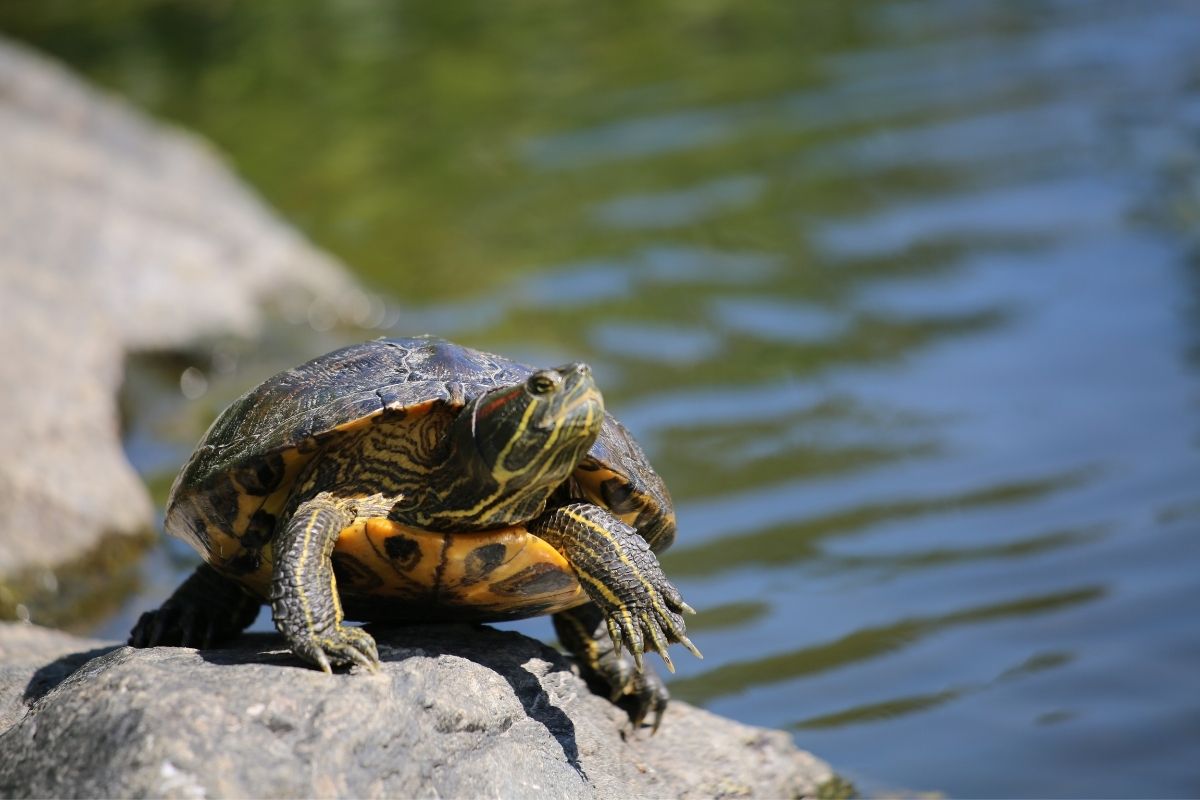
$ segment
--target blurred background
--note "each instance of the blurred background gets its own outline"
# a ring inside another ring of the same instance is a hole
[[[851,3],[665,0],[603,4],[339,0],[1,1],[0,31],[44,51],[152,113],[209,137],[271,206],[351,267],[371,291],[349,327],[316,306],[294,309],[259,342],[220,340],[186,358],[148,355],[130,363],[123,398],[127,452],[162,504],[171,480],[208,423],[232,398],[275,371],[352,340],[429,332],[540,365],[579,359],[592,363],[610,408],[640,439],[677,500],[681,533],[665,568],[700,614],[688,624],[706,660],[677,657],[672,694],[747,723],[783,728],[869,792],[932,790],[959,796],[1194,796],[1200,792],[1200,131],[1200,7],[1193,2],[908,0]],[[197,562],[185,544],[164,541],[141,565],[129,592],[77,629],[118,639]],[[546,619],[511,626],[551,640]]]

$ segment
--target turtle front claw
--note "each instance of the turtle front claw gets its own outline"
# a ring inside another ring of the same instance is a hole
[[[326,673],[331,673],[334,666],[358,665],[371,672],[378,672],[380,665],[376,643],[370,635],[360,628],[343,626],[339,624],[327,633],[313,633],[291,642],[293,652],[302,659],[316,665]]]
[[[609,634],[618,653],[623,646],[631,655],[639,672],[643,670],[642,654],[647,650],[658,652],[670,673],[676,671],[667,649],[672,642],[680,643],[698,658],[704,657],[687,636],[683,613],[690,610],[678,591],[663,575],[655,560],[652,570],[645,567],[637,573],[640,585],[626,588],[624,602],[617,604],[599,603],[605,612]]]
[[[642,654],[648,649],[658,652],[672,673],[675,669],[666,649],[673,642],[679,642],[700,659],[702,654],[687,637],[683,613],[694,613],[665,575],[648,542],[633,528],[607,510],[588,503],[573,503],[553,510],[530,524],[530,531],[563,552],[575,570],[584,589],[603,614],[609,634],[618,653],[623,645],[634,659],[637,670],[642,671]]]

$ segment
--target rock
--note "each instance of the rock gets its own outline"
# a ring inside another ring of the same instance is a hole
[[[24,272],[8,263],[0,263],[0,347],[6,355],[0,362],[0,467],[0,616],[11,617],[20,604],[33,605],[59,594],[59,584],[73,581],[72,590],[83,590],[84,580],[104,580],[106,570],[96,569],[68,578],[69,566],[109,538],[111,551],[128,549],[149,540],[153,509],[143,484],[122,453],[115,397],[121,380],[124,351],[105,314],[78,301],[68,281],[51,273]],[[65,314],[51,312],[60,303]]]
[[[92,89],[52,62],[16,44],[0,39],[0,175],[0,250],[16,267],[59,275],[76,287],[69,300],[84,300],[111,322],[111,331],[126,349],[166,349],[190,346],[200,336],[234,333],[252,337],[263,322],[262,307],[267,300],[328,298],[332,302],[347,302],[361,291],[334,261],[314,248],[251,193],[201,139],[153,121],[119,99]],[[53,315],[73,311],[74,306],[46,308]]]
[[[67,584],[77,591],[115,554],[148,539],[154,512],[146,491],[122,452],[116,399],[128,353],[185,348],[213,335],[255,336],[270,305],[301,316],[316,305],[361,309],[364,294],[339,266],[312,247],[245,189],[209,148],[195,138],[152,121],[119,100],[92,89],[46,59],[0,37],[0,327],[0,558],[0,617],[11,617]]]
[[[826,764],[797,749],[786,734],[741,725],[675,700],[654,737],[646,730],[623,736],[628,720],[614,705],[592,694],[559,653],[519,634],[469,626],[430,626],[374,631],[379,641],[383,672],[327,675],[300,664],[274,635],[246,635],[220,650],[161,648],[142,650],[75,639],[32,626],[2,624],[0,632],[0,728],[0,796],[311,797],[806,797],[842,785]]]
[[[0,732],[7,730],[24,716],[31,698],[43,695],[92,657],[112,649],[112,645],[95,640],[85,639],[58,631],[29,624],[0,623]]]

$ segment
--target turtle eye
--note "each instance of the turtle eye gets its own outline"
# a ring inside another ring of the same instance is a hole
[[[548,394],[556,390],[563,380],[558,374],[547,371],[535,373],[529,378],[527,384],[530,392],[536,395],[543,395]]]

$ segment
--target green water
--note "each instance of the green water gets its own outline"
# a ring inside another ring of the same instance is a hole
[[[690,625],[707,659],[678,658],[673,694],[746,722],[785,729],[869,790],[922,789],[962,796],[1196,796],[1200,789],[1200,5],[1185,3],[923,0],[900,2],[385,3],[381,2],[8,2],[0,2],[0,30],[34,43],[158,115],[208,135],[267,200],[381,294],[376,332],[277,333],[261,348],[226,342],[194,362],[211,380],[206,395],[190,402],[174,392],[180,361],[131,375],[129,453],[159,494],[220,405],[268,372],[353,336],[429,332],[540,364],[583,358],[595,367],[609,407],[635,432],[675,494],[681,536],[664,563],[700,616]],[[148,562],[144,590],[96,630],[119,637],[138,610],[156,603],[192,555],[169,545]],[[551,631],[542,619],[518,626],[543,638]]]

